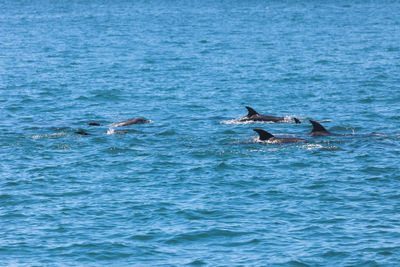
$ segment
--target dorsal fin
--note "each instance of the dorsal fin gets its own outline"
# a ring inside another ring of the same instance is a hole
[[[246,106],[246,108],[248,111],[248,115],[246,116],[250,117],[254,115],[260,114],[258,113],[253,109],[250,107]]]
[[[253,130],[259,134],[259,139],[262,140],[267,140],[274,137],[273,135],[262,129],[256,128],[254,129]]]
[[[311,124],[312,122],[313,128],[311,132],[328,132],[321,124],[315,121],[311,120],[310,119]]]

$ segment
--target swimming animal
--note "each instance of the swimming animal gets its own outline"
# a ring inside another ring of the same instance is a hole
[[[110,131],[110,130],[105,134],[108,135],[122,134],[126,134],[128,132],[126,131],[112,131],[114,130]],[[87,132],[83,130],[78,130],[80,131],[75,132],[76,134],[88,136],[86,135],[100,135],[98,134],[92,134]]]
[[[133,118],[135,119],[131,119],[115,123],[113,123],[107,126],[113,127],[130,126],[128,125],[136,124],[149,123],[150,121],[146,119],[142,118]],[[88,125],[93,126],[102,126],[104,125],[94,122],[89,122]]]
[[[260,114],[250,107],[246,106],[247,111],[248,109],[248,114],[244,117],[238,120],[241,121],[261,121],[278,123],[281,122],[285,122],[285,118],[283,117],[277,117],[273,116],[263,115]],[[295,118],[294,119],[295,123],[301,123],[299,119]]]
[[[148,123],[149,121],[143,118],[133,118],[135,119],[131,119],[120,122],[114,123],[109,126],[113,127],[117,127],[126,126],[134,124],[137,124]]]
[[[322,136],[344,136],[341,134],[332,133],[328,131],[319,123],[315,121],[311,120],[310,121],[312,124],[313,128],[311,132],[307,133],[307,135],[315,137]]]
[[[82,130],[79,131],[75,132],[76,134],[83,135],[93,135]]]
[[[255,129],[252,129],[259,134],[259,140],[264,141],[266,141],[274,143],[290,143],[309,142],[305,139],[297,138],[279,138],[262,129],[256,128]]]

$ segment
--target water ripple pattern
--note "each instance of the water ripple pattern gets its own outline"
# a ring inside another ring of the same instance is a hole
[[[188,1],[184,0],[152,1],[42,1],[0,1],[0,266],[381,266],[400,266],[400,261],[400,39],[400,2],[391,0],[353,1]],[[284,117],[286,123],[241,123],[236,120],[248,114],[244,106],[250,106],[262,114]],[[278,137],[295,137],[307,139],[307,143],[272,144],[258,141],[253,128],[261,128]],[[310,137],[306,135],[312,129],[309,119],[321,122],[328,130],[345,136]],[[106,125],[133,118],[147,118],[151,123],[110,128]],[[88,126],[88,122],[96,122],[105,126]],[[292,118],[299,118],[303,123],[294,124]],[[84,131],[93,135],[78,135]],[[127,134],[112,134],[124,130]]]

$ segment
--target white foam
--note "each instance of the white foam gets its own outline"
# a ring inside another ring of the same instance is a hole
[[[283,143],[279,140],[274,139],[272,140],[260,140],[259,137],[254,137],[253,141],[254,143],[267,144],[280,144]]]
[[[113,128],[109,128],[106,134],[109,135],[113,135],[114,133],[114,129]]]
[[[262,124],[273,124],[276,122],[270,121],[263,121],[245,120],[240,120],[243,118],[239,118],[235,119],[222,121],[219,123],[224,124],[230,125],[235,124],[255,124],[253,123]],[[284,120],[278,123],[293,123],[294,121],[295,116],[283,116]]]
[[[375,133],[371,135],[374,135],[372,136],[385,137],[389,135],[380,133]]]
[[[58,137],[67,135],[66,133],[62,132],[58,133],[49,134],[41,135],[34,135],[30,138],[36,139],[47,138],[56,138]]]
[[[64,150],[71,150],[71,147],[65,144],[63,145],[56,146],[57,149]]]
[[[306,145],[302,145],[301,147],[308,150],[311,150],[323,148],[323,145],[317,144],[304,144]]]
[[[221,124],[229,124],[227,125],[234,124],[252,124],[257,123],[268,124],[272,124],[275,122],[267,121],[254,121],[250,120],[244,121],[240,121],[240,119],[232,119],[234,120],[229,120],[221,121]]]

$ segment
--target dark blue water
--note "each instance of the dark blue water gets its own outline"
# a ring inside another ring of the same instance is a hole
[[[0,1],[0,265],[55,266],[125,265],[136,266],[172,265],[317,266],[400,266],[400,3],[395,1],[166,1]],[[250,143],[258,137],[253,131],[256,126],[279,136],[307,138],[308,143],[282,144]],[[108,126],[92,127],[86,123],[94,121],[105,125],[136,117],[151,119],[151,123],[125,127],[126,135],[107,135]],[[285,117],[289,123],[238,123],[235,119],[247,115],[246,104],[263,114]],[[312,129],[308,119],[320,121],[329,131],[352,135],[314,138],[304,135]],[[79,129],[98,135],[84,136],[76,134]],[[293,117],[299,117],[303,124],[290,123]]]

